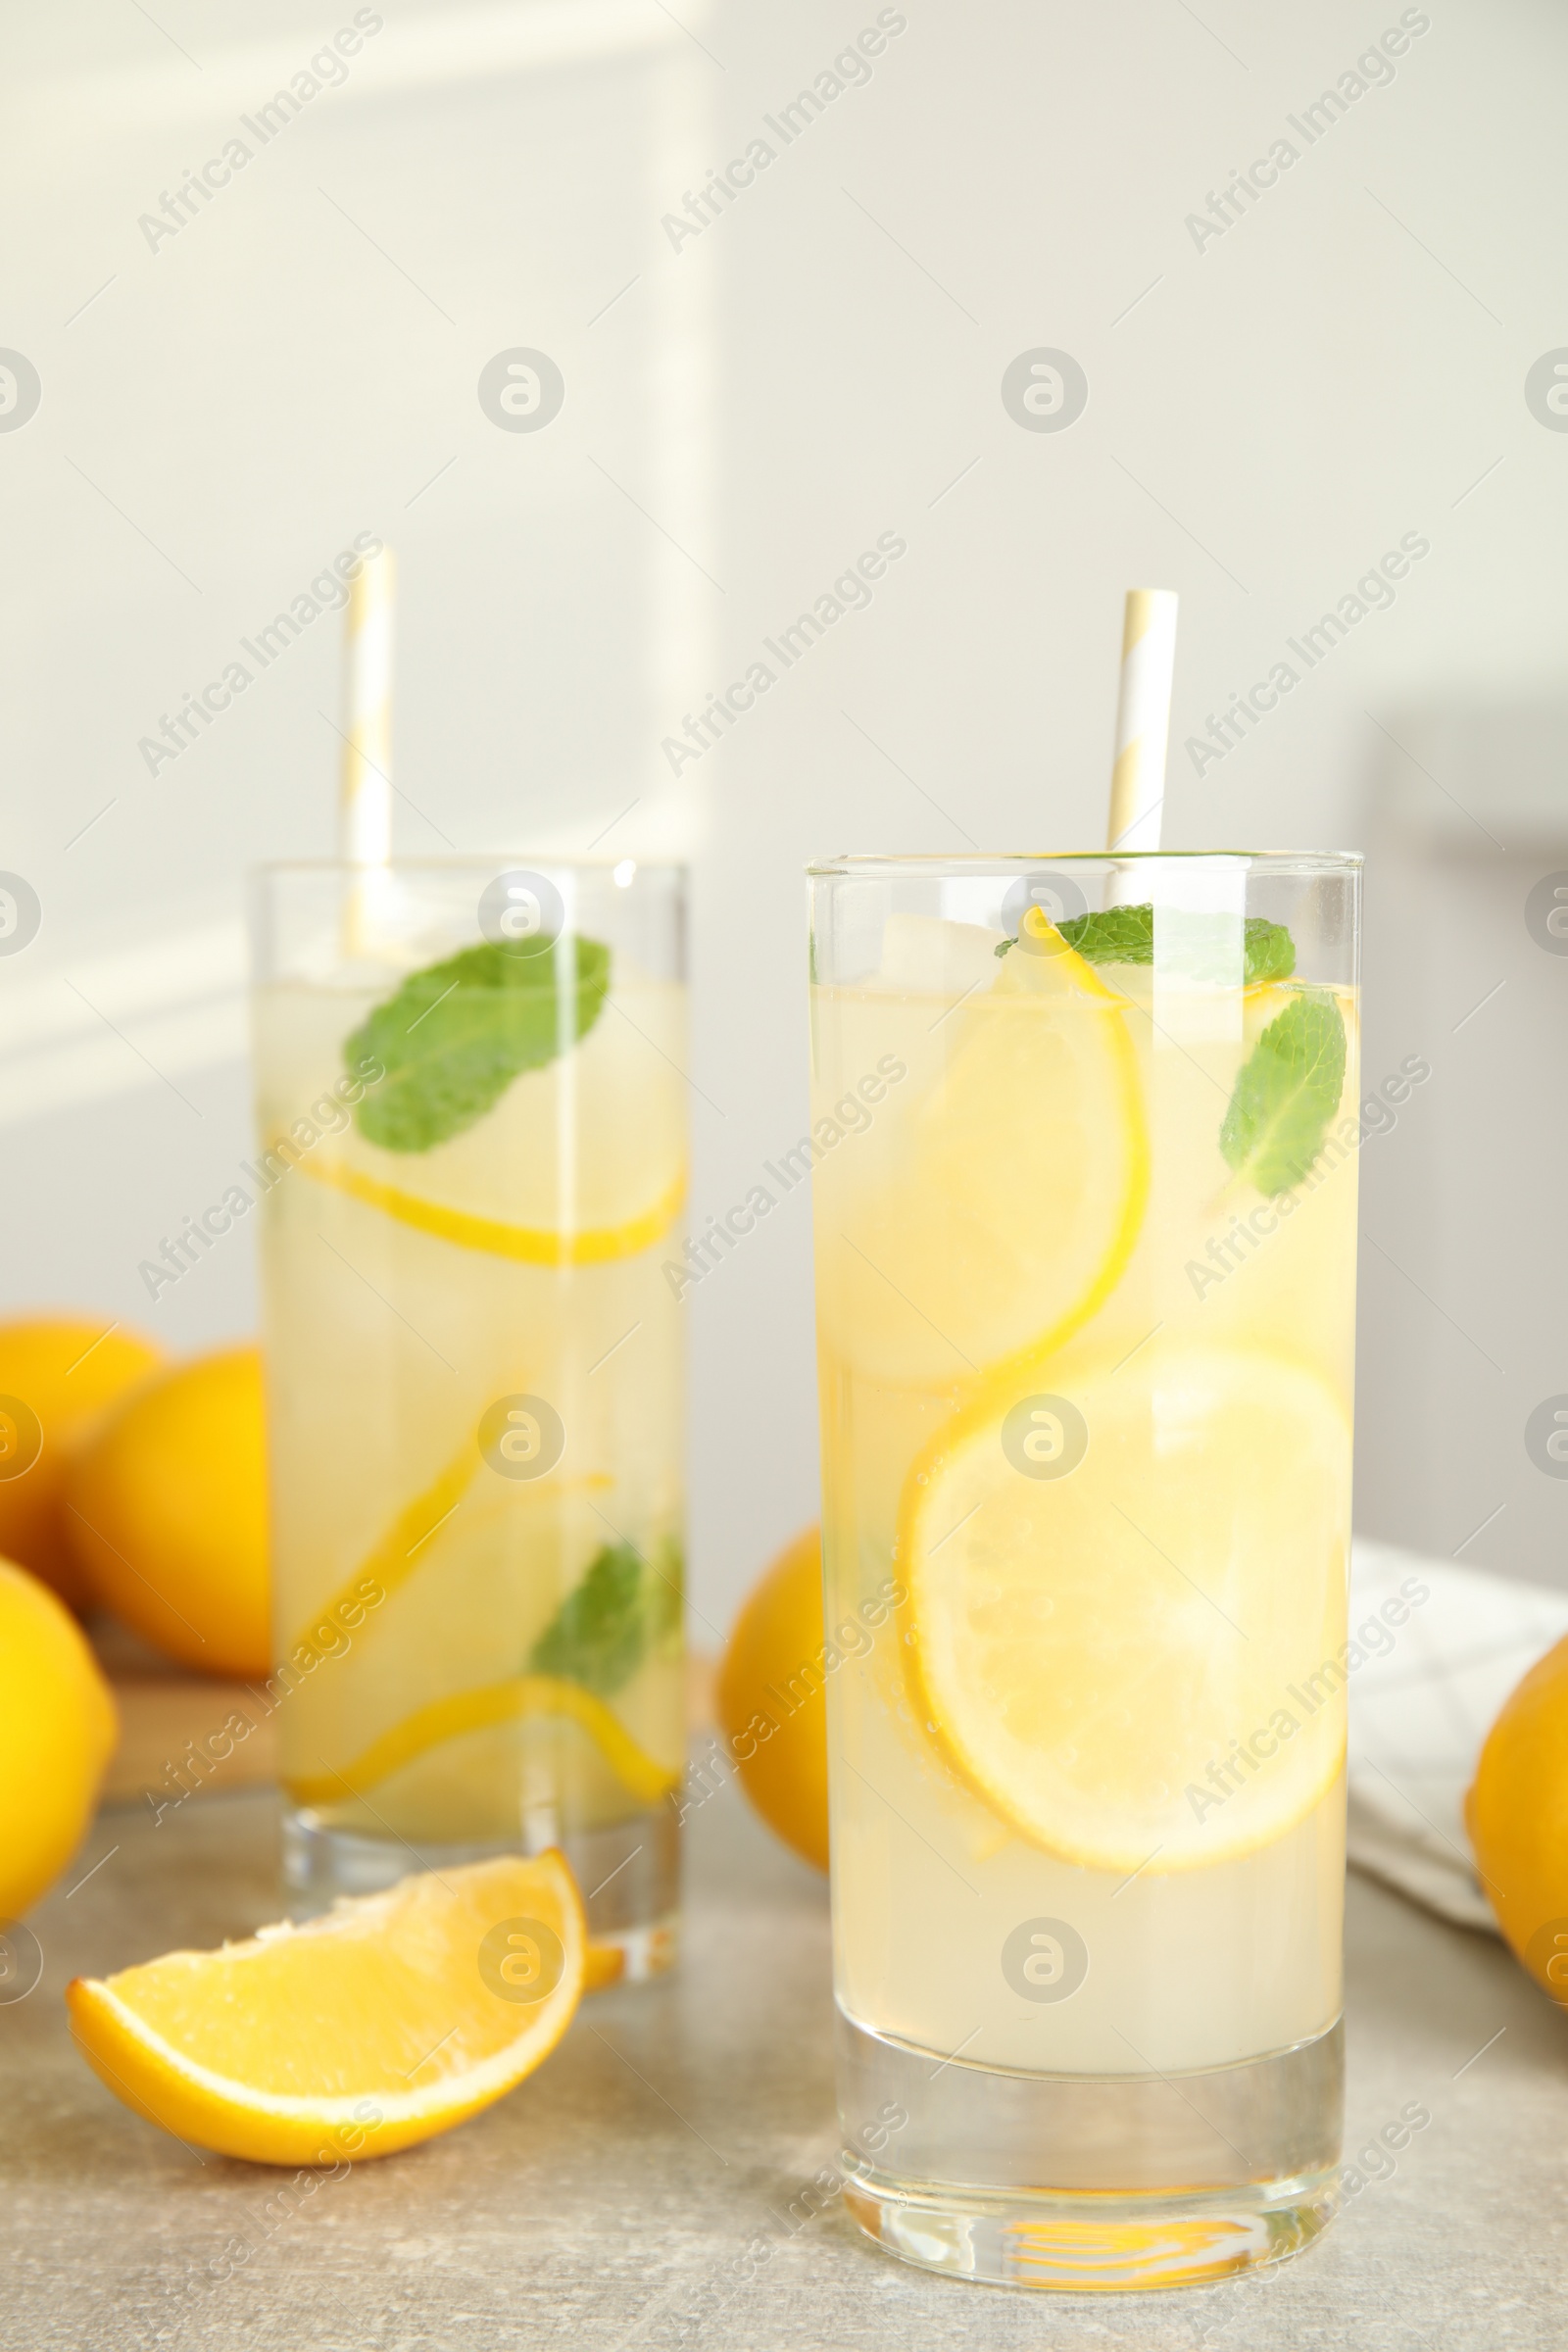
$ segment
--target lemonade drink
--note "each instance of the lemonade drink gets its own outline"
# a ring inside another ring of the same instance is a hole
[[[684,1193],[685,1134],[678,875],[554,867],[542,876],[459,867],[390,869],[368,890],[341,869],[285,869],[263,878],[263,973],[254,1011],[263,1206],[277,1694],[287,1870],[300,1909],[450,1858],[563,1844],[576,1870],[596,1934],[621,1940],[633,1975],[667,1963],[676,1902],[675,1816],[667,1798],[683,1762],[681,1352],[677,1306],[658,1269]]]
[[[851,2201],[866,2226],[912,2258],[984,2276],[1074,2284],[1152,2284],[1269,2258],[1310,2234],[1331,2210],[1338,2138],[1356,1119],[1353,861],[1152,858],[940,866],[866,859],[822,870],[813,885],[813,1135],[828,1630],[894,1579],[887,1630],[829,1676],[834,1940],[846,2125],[891,2096],[911,2121]],[[890,1058],[907,1078],[879,1094]]]

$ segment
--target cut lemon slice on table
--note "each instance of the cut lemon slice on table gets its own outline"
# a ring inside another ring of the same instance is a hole
[[[852,1369],[891,1383],[918,1385],[961,1380],[1030,1346],[1059,1346],[1099,1309],[1121,1276],[1136,1242],[1148,1190],[1149,1158],[1136,1055],[1121,999],[1034,907],[992,982],[945,1003],[934,989],[926,1028],[947,1047],[936,1076],[906,1104],[893,1095],[867,1135],[850,1137],[813,1170],[821,1313],[826,1344]],[[867,1035],[909,1007],[880,984],[865,994]]]
[[[902,1504],[898,1566],[908,1587],[909,1666],[919,1720],[950,1768],[1021,1836],[1057,1856],[1102,1872],[1167,1872],[1232,1860],[1277,1839],[1311,1809],[1339,1773],[1346,1743],[1343,1690],[1350,1449],[1348,1417],[1333,1392],[1311,1373],[1263,1350],[1148,1348],[1130,1363],[1066,1380],[1060,1396],[1049,1362],[991,1385],[915,1462]]]
[[[127,2106],[184,2139],[250,2161],[313,2167],[388,2154],[451,2128],[507,2093],[546,2058],[566,2030],[583,1987],[587,1939],[581,1901],[564,1859],[551,1852],[531,1860],[510,1857],[410,1878],[386,1892],[348,1900],[301,1928],[283,1924],[214,1952],[174,1952],[102,1981],[76,1979],[66,1992],[74,2036],[94,2070]]]

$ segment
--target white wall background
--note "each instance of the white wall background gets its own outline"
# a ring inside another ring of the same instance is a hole
[[[661,220],[877,18],[870,1],[536,0],[448,8],[387,0],[365,49],[195,219],[152,251],[137,221],[353,18],[350,6],[82,0],[45,10],[0,13],[6,273],[0,336],[40,373],[38,413],[0,440],[0,862],[37,890],[43,928],[0,968],[1,1305],[79,1304],[191,1347],[253,1328],[254,1282],[244,1231],[151,1305],[135,1266],[248,1149],[240,926],[246,865],[331,848],[339,624],[321,618],[177,761],[150,774],[137,743],[365,529],[399,551],[398,847],[682,853],[695,867],[695,1209],[726,1206],[804,1122],[801,864],[823,850],[1095,847],[1102,826],[1122,589],[1141,581],[1183,594],[1169,844],[1370,848],[1368,1072],[1425,1051],[1434,1079],[1368,1157],[1360,1507],[1375,1531],[1452,1551],[1494,1511],[1463,1556],[1564,1582],[1568,1486],[1535,1470],[1520,1435],[1531,1406],[1568,1382],[1559,1214],[1564,961],[1535,947],[1521,916],[1531,883],[1568,858],[1558,688],[1568,576],[1568,441],[1526,407],[1526,370],[1568,338],[1562,135],[1568,23],[1546,0],[1434,0],[1396,71],[1310,147],[1287,124],[1401,16],[1387,0],[1287,12],[1249,0],[900,2],[906,28],[717,221],[674,250]],[[692,1297],[695,1595],[721,1622],[766,1554],[815,1509],[807,1210],[799,1194]],[[909,553],[720,746],[673,777],[660,741],[886,529]],[[1432,554],[1241,746],[1199,775],[1179,747],[1409,530]],[[1006,363],[1035,345],[1067,349],[1088,372],[1088,410],[1062,433],[1022,431],[999,397]],[[483,363],[518,344],[556,358],[567,399],[545,432],[500,432],[475,398]],[[1282,135],[1301,157],[1227,233],[1197,249],[1185,218]]]

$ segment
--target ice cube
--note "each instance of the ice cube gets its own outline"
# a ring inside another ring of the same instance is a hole
[[[1001,968],[995,949],[1007,934],[990,927],[913,913],[895,912],[886,919],[879,981],[884,988],[958,997],[993,984]]]

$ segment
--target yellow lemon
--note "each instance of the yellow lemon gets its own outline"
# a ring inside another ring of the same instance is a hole
[[[1050,1360],[993,1383],[918,1458],[901,1504],[900,1572],[909,1589],[910,1673],[917,1718],[953,1769],[1015,1831],[1049,1851],[1092,1869],[1160,1873],[1232,1859],[1276,1839],[1322,1796],[1342,1767],[1346,1738],[1342,1680],[1351,1433],[1338,1397],[1308,1370],[1260,1350],[1183,1347],[1074,1375],[1060,1396]]]
[[[97,1598],[134,1631],[181,1663],[216,1675],[264,1676],[270,1670],[264,1411],[258,1351],[248,1347],[215,1353],[172,1367],[129,1396],[84,1447],[72,1473],[67,1496],[73,1540]]]
[[[26,1572],[0,1559],[0,1918],[20,1917],[56,1879],[75,1849],[92,1815],[100,1780],[118,1735],[118,1718],[111,1692],[74,1619],[53,1592]]]
[[[1568,2005],[1568,1640],[1562,1641],[1538,1661],[1509,1695],[1486,1740],[1466,1804],[1466,1821],[1479,1869],[1504,1936],[1527,1969],[1555,2000]]]
[[[744,1603],[721,1663],[715,1690],[716,1713],[748,1796],[764,1821],[790,1847],[822,1870],[828,1868],[827,1735],[820,1659],[825,1642],[820,1534],[814,1526],[801,1535],[774,1559]]]
[[[75,1980],[66,1993],[75,2039],[110,2089],[136,2112],[188,2141],[256,2162],[302,2167],[385,2155],[450,2129],[510,2091],[551,2052],[569,2024],[583,1985],[587,1937],[580,1897],[565,1861],[554,1851],[531,1860],[511,1856],[407,1879],[386,1892],[345,1900],[301,1928],[283,1924],[215,1952],[175,1952],[103,1980]]]
[[[103,1408],[159,1362],[159,1350],[148,1341],[103,1319],[29,1319],[0,1324],[0,1553],[34,1572],[78,1610],[89,1602],[88,1587],[69,1539],[63,1496],[72,1456]]]

